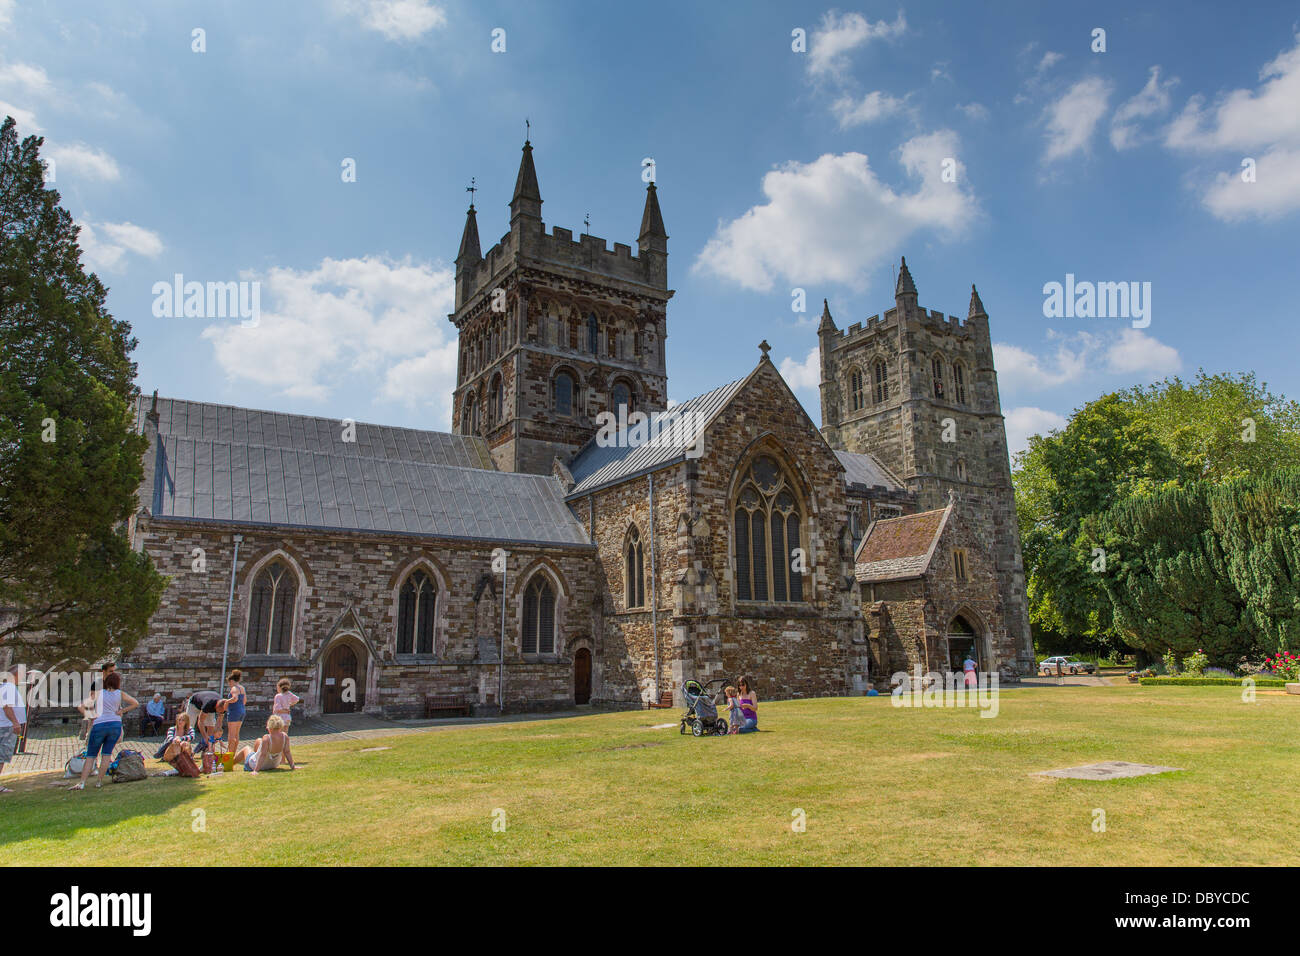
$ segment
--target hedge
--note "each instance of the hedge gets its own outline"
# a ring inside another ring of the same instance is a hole
[[[1138,680],[1141,685],[1190,686],[1209,686],[1216,685],[1241,687],[1244,678],[1164,676],[1143,677]],[[1257,678],[1253,678],[1256,687],[1285,687],[1287,681],[1279,678]]]

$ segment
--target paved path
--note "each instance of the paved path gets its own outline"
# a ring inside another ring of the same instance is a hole
[[[430,732],[459,726],[492,724],[573,717],[596,712],[588,707],[568,711],[472,718],[449,718],[429,720],[393,721],[366,714],[340,714],[295,721],[292,727],[292,740],[296,748],[341,739],[363,740],[378,737]],[[6,764],[0,777],[7,778],[17,775],[61,770],[69,759],[84,748],[84,742],[76,736],[79,724],[76,720],[66,723],[43,724],[30,730],[25,753],[16,754],[12,762]],[[163,740],[162,735],[141,738],[136,731],[138,721],[128,717],[125,737],[117,747],[138,750],[150,759]],[[246,726],[240,742],[248,742],[253,729]]]

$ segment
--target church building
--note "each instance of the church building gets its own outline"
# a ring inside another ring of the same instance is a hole
[[[277,678],[290,677],[310,714],[361,710],[393,717],[423,716],[429,702],[461,704],[478,714],[595,705],[631,709],[679,697],[682,680],[751,675],[763,699],[861,694],[903,669],[946,670],[973,652],[982,670],[1033,668],[1010,470],[986,314],[974,287],[965,321],[922,309],[905,260],[891,310],[840,331],[826,308],[820,324],[822,428],[813,423],[768,356],[766,342],[744,376],[669,409],[667,395],[668,239],[655,185],[649,184],[636,248],[545,224],[531,144],[525,143],[510,209],[509,231],[484,254],[471,202],[455,262],[455,324],[460,341],[451,433],[346,422],[158,397],[141,397],[136,425],[150,440],[132,539],[170,580],[148,634],[121,663],[133,693],[161,691],[171,697],[221,685],[221,659],[242,669],[252,705],[269,702]]]

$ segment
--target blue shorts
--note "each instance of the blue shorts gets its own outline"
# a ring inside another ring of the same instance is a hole
[[[245,718],[245,705],[241,703],[229,705],[226,715],[227,723],[234,722],[242,722]]]
[[[119,720],[109,723],[93,724],[87,741],[86,758],[92,760],[101,755],[111,756],[113,750],[122,736],[123,725]]]

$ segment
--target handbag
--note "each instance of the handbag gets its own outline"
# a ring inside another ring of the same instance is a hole
[[[73,777],[80,776],[86,759],[86,750],[83,749],[79,754],[75,755],[68,760],[65,765],[65,777]]]
[[[177,771],[179,776],[186,777],[197,778],[201,775],[200,770],[191,753],[188,750],[180,749],[172,763]]]

